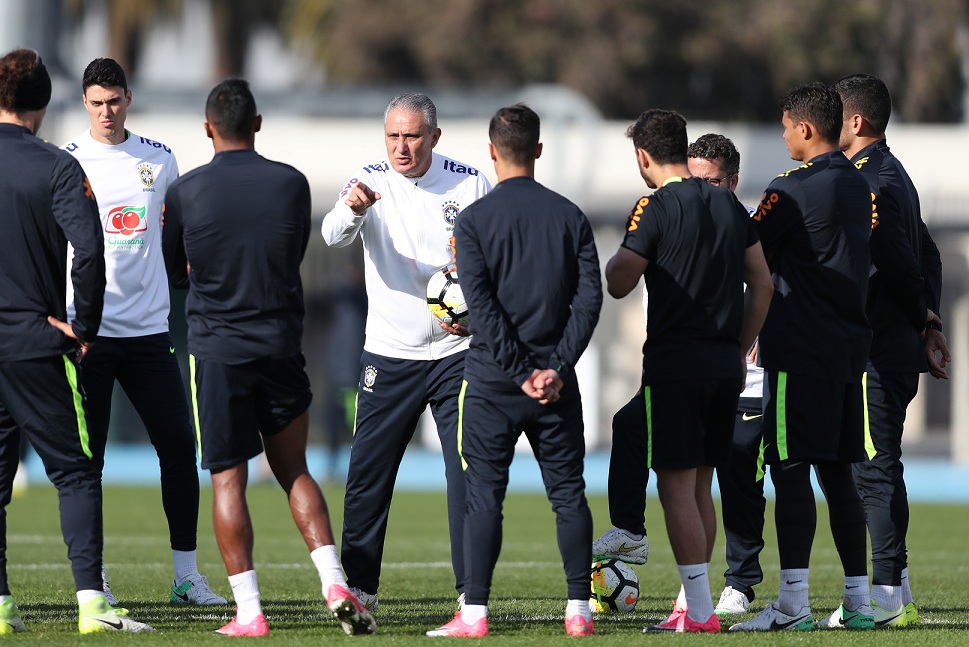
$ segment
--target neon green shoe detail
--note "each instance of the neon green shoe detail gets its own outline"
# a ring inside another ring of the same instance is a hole
[[[9,597],[0,604],[0,635],[11,634],[17,632],[25,632],[26,628],[21,618],[19,609],[16,604],[13,598]]]
[[[914,602],[911,602],[904,606],[906,626],[915,626],[919,624],[919,614],[918,609]]]
[[[114,631],[120,631],[132,633],[140,633],[153,632],[154,628],[146,624],[135,621],[124,615],[120,615],[111,607],[103,596],[99,596],[79,605],[79,614],[78,627],[79,633],[86,634]]]

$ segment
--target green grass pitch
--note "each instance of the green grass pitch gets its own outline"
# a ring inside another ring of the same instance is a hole
[[[211,608],[177,606],[167,603],[173,570],[158,488],[113,486],[105,489],[105,557],[114,590],[134,618],[155,625],[158,633],[134,636],[101,635],[79,636],[76,631],[76,603],[65,549],[58,530],[56,493],[49,484],[35,483],[8,507],[8,569],[11,588],[25,616],[28,632],[5,637],[8,642],[80,645],[111,643],[167,645],[224,643],[233,639],[210,633],[230,619],[232,606]],[[249,499],[256,530],[256,563],[264,604],[272,634],[260,642],[293,645],[341,644],[347,641],[401,645],[429,644],[423,632],[450,619],[456,606],[449,563],[444,493],[399,492],[395,497],[385,553],[376,637],[347,637],[324,611],[319,581],[279,488],[254,484]],[[679,584],[658,501],[651,499],[647,513],[651,545],[649,564],[634,567],[641,581],[641,599],[634,613],[596,617],[597,635],[587,640],[615,644],[725,641],[746,646],[787,645],[969,645],[969,506],[914,504],[909,537],[911,577],[922,619],[921,627],[853,633],[839,630],[710,636],[644,636],[642,627],[665,618]],[[488,642],[501,645],[574,644],[563,629],[565,584],[554,535],[554,518],[542,494],[511,493],[506,502],[503,550],[495,575]],[[821,505],[811,571],[811,601],[816,617],[831,613],[840,602],[842,574],[826,522],[826,509]],[[203,487],[199,539],[199,563],[216,591],[232,600],[211,527],[211,488]],[[767,580],[757,588],[756,612],[777,593],[777,557],[770,515],[763,561]],[[717,596],[723,584],[723,544],[720,532],[711,570],[711,595]],[[597,535],[609,528],[604,496],[590,497]],[[341,521],[342,490],[326,488],[338,538]]]

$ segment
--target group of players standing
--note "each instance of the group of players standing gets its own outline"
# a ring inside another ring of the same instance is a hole
[[[78,591],[79,631],[150,631],[112,597],[102,563],[100,478],[114,380],[131,396],[158,452],[175,569],[171,601],[224,605],[194,564],[198,497],[194,439],[167,322],[169,285],[186,289],[192,401],[202,467],[212,472],[214,529],[236,604],[236,616],[216,633],[243,637],[269,634],[252,559],[253,531],[246,503],[247,461],[265,451],[320,577],[325,604],[349,634],[373,633],[384,539],[397,470],[422,412],[431,406],[444,452],[457,614],[428,636],[487,636],[490,587],[501,544],[501,511],[516,440],[524,432],[536,454],[554,511],[568,588],[565,627],[570,636],[594,634],[587,587],[592,553],[645,562],[645,480],[653,468],[683,586],[671,616],[650,631],[718,632],[720,612],[747,611],[760,571],[764,502],[754,450],[770,468],[777,495],[782,595],[755,619],[731,629],[813,628],[807,597],[807,567],[816,516],[808,473],[814,464],[829,501],[835,537],[846,574],[844,605],[821,625],[857,628],[918,621],[906,583],[903,511],[907,511],[899,459],[902,422],[927,356],[940,377],[948,357],[937,311],[942,264],[920,217],[914,187],[883,141],[891,98],[875,77],[848,76],[831,89],[818,84],[795,88],[782,102],[786,141],[792,157],[806,163],[772,182],[753,218],[728,189],[736,188],[739,158],[727,139],[708,135],[687,149],[686,122],[675,111],[647,110],[629,130],[641,174],[654,193],[636,202],[622,246],[605,268],[608,292],[622,298],[645,277],[649,299],[642,390],[614,419],[614,436],[628,449],[621,471],[642,476],[642,488],[629,499],[609,491],[613,530],[592,546],[592,519],[584,493],[581,401],[573,368],[592,337],[602,303],[601,271],[589,221],[577,206],[533,180],[541,150],[539,116],[522,104],[500,109],[488,125],[497,180],[494,190],[479,171],[433,152],[441,136],[434,103],[423,93],[396,96],[384,113],[387,160],[364,167],[348,181],[321,227],[326,244],[343,247],[362,237],[369,305],[346,494],[341,555],[337,552],[325,500],[305,464],[310,393],[301,346],[304,307],[299,268],[310,234],[310,189],[302,173],[254,153],[261,120],[247,82],[233,78],[216,86],[207,99],[205,130],[216,151],[212,162],[179,178],[173,154],[163,144],[132,134],[123,125],[131,96],[122,69],[109,59],[97,59],[84,71],[83,96],[92,127],[63,147],[81,163],[35,138],[50,97],[50,79],[37,52],[17,49],[0,59],[1,254],[22,262],[2,275],[0,378],[0,634],[25,630],[6,580],[5,520],[21,432],[36,446],[61,500],[61,524]],[[433,320],[423,298],[429,275],[451,262],[457,263],[474,330]],[[710,490],[714,471],[733,460],[734,499],[721,470],[728,549],[728,584],[714,613],[707,572],[717,526]],[[764,408],[737,409],[740,385],[765,367]],[[874,589],[868,597],[865,512],[874,546]],[[763,431],[734,435],[734,419],[759,420]],[[759,332],[758,363],[748,352]]]

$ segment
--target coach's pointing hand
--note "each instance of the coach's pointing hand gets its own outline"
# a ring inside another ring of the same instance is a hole
[[[353,188],[344,203],[351,208],[355,215],[362,216],[375,202],[381,198],[380,194],[375,192],[365,184],[358,182]]]

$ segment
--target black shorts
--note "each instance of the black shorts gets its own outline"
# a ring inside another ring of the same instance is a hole
[[[648,467],[655,469],[690,469],[702,466],[721,466],[728,460],[739,396],[738,380],[732,379],[700,379],[645,385],[643,394],[646,411]]]
[[[190,355],[190,361],[193,407],[203,469],[216,470],[228,468],[246,461],[260,454],[263,449],[261,436],[278,433],[308,409],[312,397],[309,380],[305,372],[305,360],[302,353],[284,358],[264,358],[242,364],[226,364],[211,360],[203,360]]]
[[[772,464],[787,461],[816,463],[823,462],[857,462],[864,459],[864,394],[860,375],[857,382],[845,382],[779,371],[767,371],[764,397],[763,442],[765,464]]]

